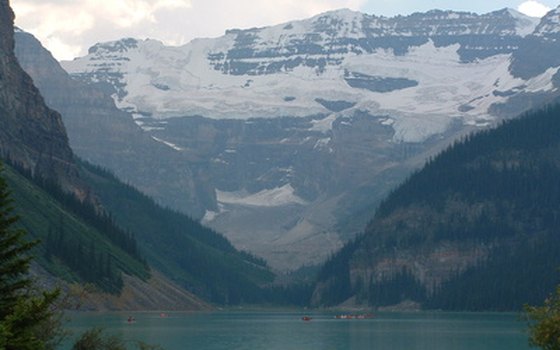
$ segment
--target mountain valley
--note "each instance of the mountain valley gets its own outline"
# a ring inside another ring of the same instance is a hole
[[[527,17],[513,10],[506,9],[482,15],[457,12],[434,11],[393,18],[377,17],[347,10],[333,11],[312,18],[271,27],[229,31],[218,39],[198,39],[179,47],[170,47],[154,40],[127,39],[94,45],[87,56],[61,64],[83,89],[98,89],[106,105],[110,95],[120,111],[111,111],[129,131],[90,133],[97,119],[87,118],[89,107],[70,106],[68,100],[52,97],[55,91],[69,91],[44,77],[34,66],[43,64],[49,57],[33,58],[38,49],[27,49],[33,44],[24,33],[16,33],[19,59],[57,109],[67,111],[70,140],[79,156],[109,169],[162,204],[188,214],[224,234],[239,248],[265,258],[273,268],[283,271],[320,263],[362,230],[382,198],[429,158],[463,135],[497,125],[502,120],[553,100],[559,93],[560,65],[554,53],[558,48],[558,10],[552,11],[541,20]],[[548,58],[540,60],[529,54],[536,46]],[[102,124],[109,129],[114,118],[108,115]],[[83,129],[71,127],[79,119]]]
[[[518,310],[524,302],[539,302],[559,280],[549,268],[560,265],[557,255],[558,196],[558,124],[560,89],[560,6],[538,20],[509,9],[482,14],[436,10],[391,18],[344,10],[331,11],[311,18],[263,28],[231,29],[219,38],[194,40],[183,46],[166,46],[157,40],[129,38],[93,45],[86,56],[58,63],[34,36],[10,25],[12,18],[2,19],[0,49],[0,117],[5,128],[0,129],[0,153],[5,164],[4,174],[15,195],[15,204],[22,217],[21,226],[43,242],[36,250],[38,274],[70,284],[92,284],[97,292],[88,308],[123,309],[169,307],[174,304],[179,309],[206,310],[215,305],[291,305],[321,307],[346,306],[364,308],[409,305],[419,308],[451,310]],[[91,264],[79,263],[86,254]],[[317,282],[311,276],[319,269]]]

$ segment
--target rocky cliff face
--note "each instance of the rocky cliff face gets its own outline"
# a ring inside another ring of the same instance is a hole
[[[202,216],[205,210],[212,202],[212,197],[208,198],[204,179],[200,178],[190,169],[188,157],[154,139],[134,122],[130,114],[115,107],[114,101],[104,90],[102,86],[92,86],[73,80],[45,48],[32,35],[16,29],[15,38],[15,53],[22,68],[32,77],[33,81],[42,93],[48,105],[60,112],[68,133],[71,147],[76,154],[83,159],[111,170],[121,179],[134,185],[161,203],[177,208],[197,216]]]
[[[2,0],[0,5],[0,119],[2,126],[0,130],[0,151],[1,155],[21,164],[36,173],[60,182],[66,189],[71,190],[82,197],[86,195],[85,187],[80,185],[73,159],[73,154],[69,146],[65,129],[59,114],[46,106],[42,97],[30,78],[20,67],[14,54],[13,23],[14,16],[7,0]]]
[[[512,10],[507,9],[483,15],[469,13],[435,10],[424,13],[416,13],[409,16],[388,18],[345,10],[334,11],[319,15],[309,20],[290,23],[275,27],[244,30],[232,30],[227,32],[233,39],[233,44],[226,50],[214,49],[208,57],[214,68],[226,74],[239,75],[253,75],[272,74],[295,69],[302,66],[313,67],[319,72],[325,71],[328,66],[341,64],[349,54],[371,54],[380,49],[392,51],[399,56],[404,55],[413,47],[425,44],[431,39],[437,47],[455,44],[460,46],[459,54],[463,62],[471,62],[477,59],[483,59],[494,55],[511,53],[518,42],[535,28],[535,21]]]

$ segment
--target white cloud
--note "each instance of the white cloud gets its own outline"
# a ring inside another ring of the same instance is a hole
[[[532,17],[542,17],[548,13],[551,9],[551,8],[537,1],[533,0],[529,0],[524,2],[518,6],[518,11],[525,14],[526,15]]]
[[[181,10],[188,9],[192,6],[189,0],[159,0],[155,1],[141,0],[121,0],[112,2],[110,6],[104,7],[102,11],[95,14],[108,16],[108,19],[120,27],[127,28],[139,23],[147,21],[153,24],[157,23],[155,13],[161,10]],[[97,0],[88,0],[87,3],[91,9],[95,8],[99,9],[99,5]]]
[[[11,4],[16,14],[16,24],[23,29],[32,33],[59,59],[71,59],[77,55],[85,54],[89,46],[99,42],[119,39],[123,37],[150,38],[158,39],[170,44],[182,44],[196,37],[214,37],[223,34],[226,29],[271,25],[295,19],[308,17],[322,12],[339,8],[348,8],[359,10],[367,0],[268,0],[264,1],[244,0],[123,0],[115,1],[93,0],[12,0]]]
[[[61,53],[65,53],[69,58],[78,57],[82,52],[82,47],[79,45],[71,45],[67,44],[61,40],[57,37],[47,37],[42,43],[51,53],[56,52]]]
[[[123,36],[143,35],[139,28],[145,28],[148,32],[150,28],[158,25],[157,16],[160,11],[184,11],[189,9],[191,5],[190,0],[121,0],[113,2],[108,2],[101,0],[83,0],[71,1],[49,0],[13,0],[11,4],[16,14],[16,24],[23,29],[32,33],[59,59],[70,59],[85,52],[87,46],[99,41],[118,39]],[[109,33],[114,33],[114,37],[109,37]],[[100,38],[96,39],[97,34],[100,34]],[[128,30],[131,34],[127,35]]]
[[[73,9],[70,11],[69,6],[59,5],[52,5],[47,3],[39,5],[23,1],[18,3],[17,1],[12,4],[16,13],[16,24],[20,18],[25,23],[31,24],[36,32],[42,33],[44,37],[48,37],[58,32],[62,32],[73,33],[77,35],[83,34],[86,30],[91,29],[94,25],[94,16],[83,9]]]

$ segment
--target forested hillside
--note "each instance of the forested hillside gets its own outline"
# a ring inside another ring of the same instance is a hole
[[[355,302],[377,306],[397,304],[405,300],[414,300],[427,308],[461,310],[516,310],[526,303],[537,303],[546,297],[560,279],[557,269],[560,265],[560,168],[560,106],[556,105],[505,123],[496,129],[480,132],[456,143],[427,163],[423,169],[414,174],[383,201],[363,235],[351,243],[329,261],[322,270],[314,298],[315,304],[337,304],[355,296]]]
[[[49,272],[70,282],[89,283],[95,285],[102,291],[117,294],[122,290],[123,284],[122,272],[137,276],[146,281],[150,275],[150,269],[138,249],[136,241],[132,234],[119,228],[109,216],[97,213],[95,208],[91,204],[77,200],[73,195],[65,193],[55,184],[43,178],[32,176],[30,172],[17,166],[7,164],[2,175],[6,180],[13,197],[15,210],[21,218],[20,224],[34,239],[38,239],[43,243],[36,247],[35,254],[38,262]]]
[[[48,108],[32,80],[20,67],[14,54],[13,23],[14,15],[7,1],[0,1],[0,160],[9,163],[4,175],[15,200],[15,210],[22,218],[21,223],[31,236],[44,242],[37,249],[38,260],[50,273],[72,282],[86,282],[94,284],[102,291],[118,294],[123,286],[122,273],[146,279],[150,276],[149,268],[137,249],[135,239],[131,234],[120,229],[101,208],[87,185],[79,178],[78,171],[60,114]]]
[[[33,176],[26,169],[14,164],[6,165],[3,175],[6,179],[15,199],[16,212],[21,216],[21,224],[32,237],[43,242],[34,250],[38,261],[48,272],[70,282],[95,284],[101,291],[119,295],[123,287],[123,273],[146,280],[151,276],[148,263],[186,289],[206,300],[221,304],[255,303],[269,301],[271,296],[262,286],[271,282],[274,276],[263,261],[246,253],[237,251],[224,237],[183,215],[156,205],[153,200],[127,185],[123,184],[110,174],[94,166],[82,163],[80,176],[96,193],[103,204],[107,214],[87,202],[81,202],[71,194],[66,193],[52,181]]]
[[[108,172],[86,163],[82,163],[82,175],[87,181],[113,215],[114,220],[121,226],[135,233],[140,247],[145,254],[150,264],[189,290],[208,300],[223,304],[235,304],[243,302],[259,302],[265,299],[260,286],[272,282],[274,276],[269,270],[264,261],[246,253],[237,251],[226,238],[183,214],[158,206],[153,200],[129,185],[124,185]]]

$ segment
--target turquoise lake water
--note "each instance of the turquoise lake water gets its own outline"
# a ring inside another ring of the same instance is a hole
[[[334,319],[335,314],[313,313],[218,312],[213,313],[171,313],[163,317],[158,313],[92,313],[74,314],[70,316],[69,329],[76,335],[91,327],[100,326],[111,332],[120,333],[126,341],[141,340],[151,344],[158,344],[167,350],[195,349],[199,350],[252,349],[361,349],[394,350],[528,350],[526,324],[518,314],[474,313],[376,313],[374,319]],[[301,321],[304,314],[314,317],[310,322]],[[130,314],[137,320],[131,324],[126,321]],[[63,349],[71,348],[68,344]]]

